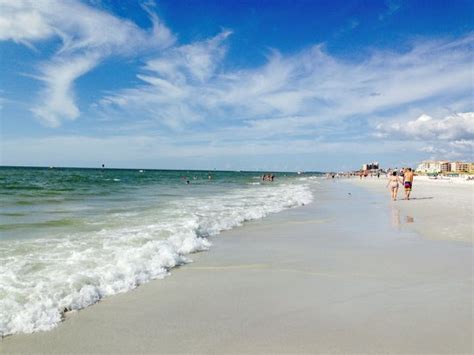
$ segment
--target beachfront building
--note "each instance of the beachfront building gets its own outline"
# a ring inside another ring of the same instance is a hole
[[[379,163],[377,162],[373,162],[371,163],[363,164],[362,169],[360,170],[364,171],[368,171],[367,170],[371,171],[375,171],[379,170]]]
[[[358,173],[358,175],[367,177],[368,176],[380,176],[381,170],[378,162],[373,162],[369,163],[363,164],[361,169]]]
[[[456,162],[442,161],[433,161],[424,161],[417,167],[416,172],[424,174],[464,174],[468,173],[470,174],[474,174],[474,163],[469,163],[457,161]]]
[[[450,162],[446,161],[424,161],[417,167],[416,171],[422,173],[430,174],[445,173],[449,172],[451,168],[451,166]]]
[[[457,161],[459,162],[452,162],[450,171],[452,172],[459,173],[468,173],[470,169],[470,165],[469,163],[461,162]]]
[[[440,164],[441,173],[445,174],[451,171],[451,163],[448,161],[441,161]]]

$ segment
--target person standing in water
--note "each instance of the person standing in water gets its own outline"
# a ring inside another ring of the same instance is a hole
[[[405,199],[408,200],[410,199],[410,195],[412,188],[414,176],[414,174],[411,168],[406,168],[404,174],[404,181],[405,195]]]
[[[393,171],[392,175],[389,176],[389,180],[386,186],[390,188],[392,201],[396,201],[399,187],[399,184],[402,183],[402,182],[398,176],[396,171]]]

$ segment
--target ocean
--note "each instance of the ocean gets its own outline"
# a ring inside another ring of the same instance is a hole
[[[166,277],[172,268],[190,262],[190,253],[207,250],[212,247],[210,237],[248,221],[262,218],[269,214],[310,203],[313,199],[311,185],[317,183],[318,174],[302,175],[291,173],[278,173],[274,182],[262,182],[258,172],[142,170],[117,169],[42,168],[0,167],[0,335],[50,330],[63,320],[65,312],[85,308],[105,297],[130,290],[151,280]]]

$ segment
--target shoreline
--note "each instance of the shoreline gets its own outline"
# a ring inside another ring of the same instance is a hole
[[[69,314],[64,322],[49,332],[15,335],[4,338],[0,343],[0,351],[8,353],[46,352],[71,353],[109,352],[120,353],[199,353],[330,352],[334,353],[363,352],[406,352],[472,353],[472,246],[462,243],[423,239],[409,230],[392,228],[390,209],[385,209],[384,195],[368,193],[362,187],[322,181],[312,204],[284,211],[224,232],[211,239],[214,245],[211,251],[192,255],[193,263],[171,270],[172,275],[162,280],[155,280],[126,293],[107,298],[83,310]]]
[[[108,296],[129,291],[137,286],[166,275],[169,269],[187,262],[187,254],[210,248],[206,237],[237,226],[249,220],[262,218],[269,214],[310,202],[312,198],[308,181],[300,181],[291,177],[274,184],[260,184],[260,177],[253,174],[229,174],[225,176],[215,176],[216,182],[208,180],[208,175],[192,177],[193,181],[189,186],[178,173],[141,174],[125,172],[109,174],[67,171],[59,173],[49,171],[38,174],[31,170],[7,171],[3,191],[6,197],[0,212],[2,239],[0,251],[0,282],[1,286],[0,307],[5,310],[0,317],[0,336],[53,329],[61,321],[65,312],[85,308]],[[17,183],[23,179],[30,182]]]

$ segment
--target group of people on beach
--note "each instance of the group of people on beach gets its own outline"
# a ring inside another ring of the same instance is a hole
[[[389,173],[389,180],[387,184],[391,193],[391,197],[393,201],[397,200],[398,191],[400,184],[404,187],[405,191],[405,199],[408,200],[410,199],[410,194],[411,194],[414,177],[414,173],[411,168],[406,168],[399,171],[395,170]]]

